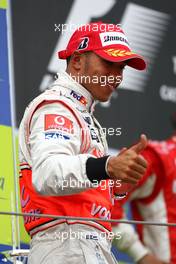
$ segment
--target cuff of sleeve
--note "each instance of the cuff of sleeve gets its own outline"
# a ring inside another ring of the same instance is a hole
[[[108,155],[105,163],[105,171],[106,173],[109,177],[110,179],[110,176],[108,172],[108,164],[110,158],[111,158],[110,154],[109,157]]]
[[[124,199],[127,195],[128,193],[126,191],[125,193],[117,194],[115,194],[115,200],[119,200]]]
[[[129,249],[128,247],[127,253],[133,258],[134,262],[138,262],[141,259],[146,255],[149,253],[149,252],[145,246],[139,241],[135,241],[135,243],[133,243],[133,244]]]
[[[109,175],[107,173],[106,169],[107,165],[106,165],[109,158],[109,156],[103,156],[105,157],[97,158],[93,158],[91,157],[87,159],[86,166],[86,172],[88,179],[92,182],[96,181],[100,182],[102,180],[106,179],[110,179]]]

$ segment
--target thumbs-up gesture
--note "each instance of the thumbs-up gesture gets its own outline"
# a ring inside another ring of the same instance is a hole
[[[111,179],[116,180],[121,180],[122,183],[126,183],[137,184],[144,174],[146,170],[147,166],[147,162],[146,161],[140,154],[141,151],[145,149],[148,143],[147,137],[145,135],[141,135],[139,140],[138,143],[127,149],[123,149],[120,153],[119,155],[110,157],[108,161],[107,167],[107,171]]]

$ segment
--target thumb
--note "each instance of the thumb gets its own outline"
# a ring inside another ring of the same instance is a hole
[[[132,151],[133,150],[138,154],[143,150],[145,149],[148,143],[148,139],[147,139],[146,135],[142,134],[140,137],[140,138],[139,142],[131,147]]]
[[[124,153],[127,149],[126,147],[123,147],[120,151],[118,155],[120,155]]]

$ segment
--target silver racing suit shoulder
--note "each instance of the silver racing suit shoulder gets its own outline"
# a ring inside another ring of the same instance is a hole
[[[33,100],[27,108],[20,126],[19,133],[19,141],[20,163],[27,162],[32,168],[32,181],[36,191],[43,195],[66,195],[74,193],[78,193],[89,188],[94,188],[94,186],[89,180],[86,174],[86,163],[88,158],[93,156],[90,150],[94,148],[94,145],[102,150],[104,148],[100,141],[98,146],[97,142],[91,138],[90,133],[83,133],[80,131],[88,126],[77,109],[79,106],[86,111],[87,116],[90,116],[84,105],[80,105],[79,98],[77,95],[78,92],[74,90],[75,94],[66,87],[61,87],[55,84],[55,85]],[[85,126],[81,130],[79,126]],[[73,182],[75,183],[72,185],[68,183]],[[64,132],[60,129],[65,128]],[[84,147],[84,151],[80,149]],[[87,142],[85,144],[85,137]]]

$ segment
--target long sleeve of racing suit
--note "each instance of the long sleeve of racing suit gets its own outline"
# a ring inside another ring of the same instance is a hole
[[[126,218],[125,212],[123,206],[127,200],[129,201],[137,199],[149,197],[153,191],[156,180],[155,172],[160,164],[158,164],[159,160],[153,151],[149,148],[145,149],[142,154],[148,162],[148,167],[146,172],[138,186],[133,189],[127,196],[124,200],[116,201],[115,203],[115,207],[113,208],[112,217],[117,219],[122,219]],[[113,230],[114,234],[121,234],[121,239],[114,239],[113,243],[115,247],[131,256],[134,261],[137,262],[142,259],[145,255],[149,253],[148,248],[143,244],[139,238],[138,234],[132,225],[125,224],[121,223],[113,226]]]
[[[32,167],[32,182],[37,192],[44,195],[67,195],[80,192],[90,188],[98,187],[88,179],[86,172],[86,164],[88,157],[95,157],[89,153],[80,154],[81,143],[81,133],[80,128],[74,116],[68,109],[57,103],[53,103],[40,107],[34,114],[30,126],[30,134],[28,147],[30,148],[30,159],[25,157],[25,158]],[[63,117],[66,122],[72,122],[72,131],[64,131],[63,135],[59,134],[62,133],[57,129],[47,130],[45,122],[46,114],[49,118],[53,115],[57,115],[57,114]],[[21,153],[25,156],[26,151],[23,142],[20,142]],[[23,137],[22,132],[23,134],[25,128],[23,122],[22,122],[19,139]]]

